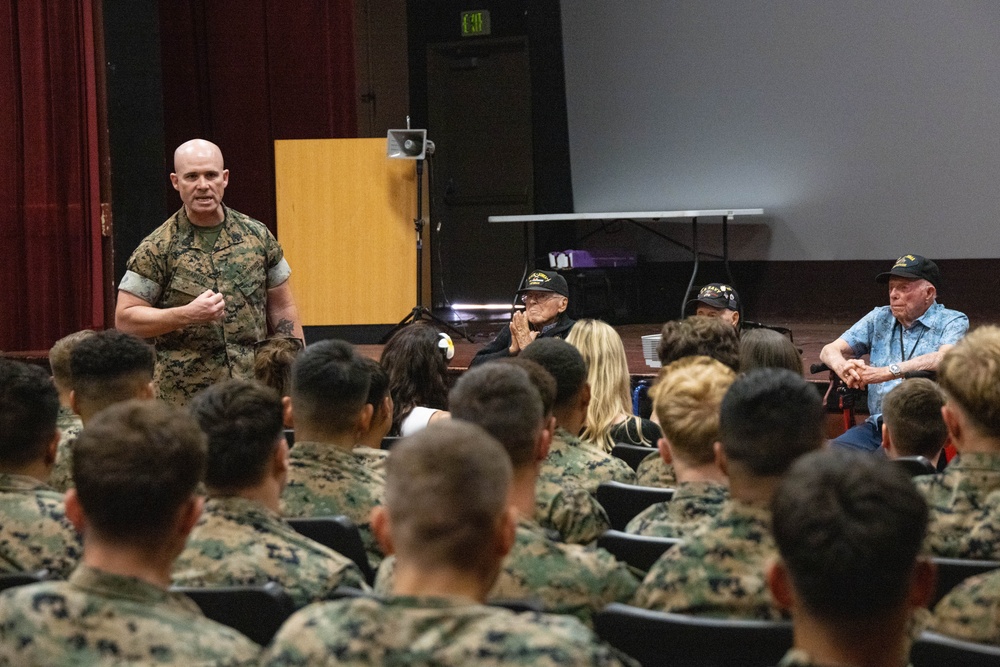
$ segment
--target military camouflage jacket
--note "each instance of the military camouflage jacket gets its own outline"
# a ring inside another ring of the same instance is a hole
[[[289,455],[290,466],[287,485],[283,493],[284,515],[292,517],[303,517],[344,515],[357,525],[373,568],[377,568],[382,556],[370,528],[370,512],[373,507],[382,503],[385,480],[383,474],[370,468],[365,459],[332,445],[314,442],[296,442]]]
[[[562,541],[575,544],[589,544],[611,527],[606,511],[591,494],[581,487],[574,486],[571,482],[557,483],[551,479],[539,477],[536,482],[536,509],[534,518],[541,527],[559,532]]]
[[[64,492],[73,485],[71,477],[72,459],[72,446],[82,428],[82,423],[79,416],[74,413],[70,408],[60,405],[57,421],[57,426],[60,430],[60,440],[58,444],[55,464],[50,474],[49,485],[58,491]]]
[[[377,449],[358,445],[353,450],[354,456],[362,460],[368,468],[384,475],[386,463],[389,454],[388,450]]]
[[[520,614],[462,599],[400,596],[386,600],[359,598],[315,605],[296,614],[286,622],[262,657],[261,664],[270,666],[299,665],[405,665],[445,667],[527,665],[544,667],[579,666],[606,666],[636,664],[615,652],[575,619],[531,612]]]
[[[728,487],[714,482],[684,482],[676,486],[674,495],[670,501],[656,504],[648,508],[632,519],[626,526],[626,532],[655,537],[684,537],[689,535],[719,513],[729,497]]]
[[[612,602],[628,602],[639,583],[627,565],[618,561],[606,550],[558,543],[551,540],[540,526],[522,518],[518,524],[513,548],[504,561],[501,572],[489,594],[490,600],[538,600],[546,612],[573,615],[590,625],[592,614]],[[375,587],[378,593],[391,594],[394,557],[385,558],[379,570]]]
[[[675,473],[672,465],[666,463],[657,451],[655,454],[651,454],[641,461],[636,471],[636,485],[664,488],[675,488],[677,484]]]
[[[266,316],[267,290],[283,283],[291,275],[281,247],[263,224],[239,212],[226,207],[224,223],[211,253],[199,246],[198,236],[182,208],[142,241],[130,258],[119,289],[137,296],[157,308],[168,308],[186,305],[208,289],[224,295],[226,305],[224,321],[191,325],[152,339],[157,351],[156,384],[161,398],[181,406],[202,389],[230,377],[253,379],[254,343],[267,337],[268,325]]]
[[[75,529],[66,518],[62,495],[36,479],[27,476],[0,474],[0,573],[31,572],[46,569],[54,576],[65,578],[74,570],[82,554],[82,543]]]
[[[597,445],[574,436],[561,427],[556,429],[547,458],[541,465],[539,476],[560,484],[569,479],[593,495],[601,482],[612,481],[635,484],[635,472],[623,461],[606,453]]]
[[[731,499],[716,517],[708,521],[679,545],[668,551],[653,565],[637,591],[632,604],[649,609],[684,614],[734,618],[780,619],[782,615],[772,602],[766,581],[765,566],[777,552],[770,530],[770,512],[767,508],[754,506]]]
[[[190,599],[164,590],[135,578],[119,576],[81,565],[66,582],[48,582],[11,589],[0,595],[0,665],[117,665],[122,664],[203,666],[255,664],[261,647],[236,631],[207,619]]]
[[[1000,571],[993,571],[966,579],[948,593],[934,608],[929,630],[970,642],[1000,646]]]
[[[989,528],[998,522],[996,514],[989,511],[987,496],[993,491],[1000,491],[1000,454],[980,453],[966,453],[953,460],[942,474],[915,477],[914,482],[929,504],[930,513],[925,546],[933,555],[944,557],[982,559],[1000,559],[1000,535]]]
[[[173,584],[180,586],[202,587],[263,584],[272,581],[282,585],[298,607],[327,598],[340,585],[366,589],[366,584],[358,566],[346,557],[298,533],[279,516],[258,503],[240,497],[212,497],[207,500],[203,513],[190,536],[185,549],[174,565]]]

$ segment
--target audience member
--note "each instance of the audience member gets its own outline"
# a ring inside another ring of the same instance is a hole
[[[302,339],[291,337],[273,337],[262,340],[255,347],[253,373],[256,380],[278,392],[283,397],[290,395],[291,385],[291,370],[295,360],[304,347]]]
[[[59,407],[58,393],[52,382],[40,368],[0,358],[0,573],[48,571],[54,576],[66,577],[78,563],[81,553],[81,541],[75,529],[66,518],[62,495],[46,484],[55,459],[59,432],[56,426]]]
[[[608,324],[600,320],[584,319],[577,322],[565,340],[579,350],[588,369],[587,380],[591,388],[591,397],[581,438],[598,444],[608,453],[616,443],[654,446],[661,434],[656,424],[633,414],[630,391],[631,379],[623,343],[618,333]]]
[[[201,511],[202,499],[194,493],[206,467],[206,439],[191,416],[158,402],[133,400],[107,408],[88,422],[74,446],[73,477],[77,486],[66,494],[66,515],[84,535],[83,561],[67,582],[47,582],[10,589],[0,596],[0,663],[43,665],[94,664],[251,664],[261,648],[236,631],[208,620],[189,598],[168,592],[172,567]]]
[[[152,399],[154,395],[153,378],[155,363],[155,353],[152,347],[137,337],[112,329],[95,333],[80,340],[73,347],[70,354],[70,370],[73,387],[70,394],[71,407],[79,415],[84,426],[96,414],[110,405],[132,399]],[[74,441],[70,439],[59,452],[50,479],[50,485],[61,492],[73,486],[71,473]]]
[[[941,411],[945,398],[937,384],[927,378],[914,378],[903,381],[889,392],[883,402],[882,446],[890,458],[922,456],[932,463],[936,463],[948,438],[948,432]]]
[[[739,372],[739,334],[735,328],[720,319],[698,316],[691,316],[681,320],[670,321],[665,323],[661,331],[661,340],[657,349],[658,356],[663,367],[684,357],[701,355],[710,357],[719,361],[735,371]]]
[[[393,403],[393,417],[391,435],[404,436],[414,433],[440,418],[447,418],[448,369],[449,353],[453,354],[453,343],[447,335],[422,322],[415,322],[399,330],[392,336],[383,349],[380,363],[388,374],[390,390]]]
[[[710,318],[716,318],[730,325],[738,332],[742,324],[741,317],[742,311],[739,296],[731,286],[721,283],[710,283],[702,288],[696,297],[685,304],[685,309],[696,306],[695,315]]]
[[[934,555],[956,558],[1000,559],[1000,528],[986,501],[991,492],[1000,490],[1000,327],[988,326],[973,331],[945,354],[940,364],[938,380],[947,398],[941,411],[950,439],[959,454],[943,473],[918,477],[913,480],[930,506],[927,547]]]
[[[296,440],[289,457],[288,483],[283,493],[285,515],[295,517],[344,515],[358,526],[373,568],[382,558],[370,529],[369,520],[371,509],[381,503],[384,484],[384,474],[369,467],[364,458],[353,454],[359,438],[370,426],[373,408],[367,401],[371,378],[363,360],[348,343],[338,340],[324,340],[309,346],[299,355],[293,367],[291,397],[285,399],[295,428]]]
[[[737,376],[731,369],[708,357],[697,356],[674,362],[662,380],[653,388],[654,409],[665,434],[658,444],[663,463],[673,466],[677,482],[674,495],[670,501],[653,505],[635,517],[626,527],[627,532],[659,537],[682,537],[690,533],[709,518],[718,514],[728,497],[728,480],[719,465],[719,455],[715,447],[719,434],[720,408],[724,395]]]
[[[192,532],[186,547],[174,564],[173,581],[175,585],[201,587],[255,585],[276,582],[289,593],[297,607],[329,597],[340,585],[367,588],[361,570],[350,559],[296,532],[280,515],[280,501],[288,470],[288,447],[283,435],[282,400],[274,390],[251,381],[231,380],[205,389],[192,400],[189,408],[208,438],[208,461],[204,480],[208,493],[203,512]]]
[[[72,389],[71,356],[72,350],[78,342],[90,336],[94,335],[95,331],[86,329],[68,335],[57,341],[49,351],[49,362],[52,373],[52,380],[58,392],[60,405],[57,421],[57,426],[60,431],[60,438],[57,450],[57,458],[61,459],[67,456],[66,451],[79,433],[83,426],[81,419],[73,410],[70,398]]]
[[[420,664],[445,666],[488,665],[618,665],[623,661],[576,619],[532,612],[520,614],[483,604],[516,538],[515,513],[509,505],[512,466],[501,445],[475,425],[454,420],[437,423],[395,446],[387,464],[386,504],[373,512],[373,525],[381,543],[397,557],[391,595],[384,600],[366,597],[313,605],[293,616],[282,628],[263,657],[263,665],[311,664],[400,665]]]
[[[558,482],[566,480],[572,481],[592,494],[603,481],[635,482],[635,472],[623,461],[609,455],[599,446],[576,435],[582,431],[591,395],[586,365],[578,350],[565,341],[557,338],[541,338],[521,352],[521,356],[537,363],[547,370],[556,381],[556,398],[553,405],[556,427],[547,459],[542,464],[540,475]]]
[[[729,476],[730,498],[718,514],[655,562],[637,592],[632,604],[655,610],[708,616],[774,619],[781,615],[769,597],[763,567],[776,552],[770,529],[770,502],[783,474],[800,455],[822,447],[824,414],[820,398],[814,388],[800,376],[783,369],[758,369],[736,379],[722,400],[719,430],[720,465]]]
[[[807,454],[794,464],[778,489],[773,504],[772,532],[781,557],[771,565],[767,576],[773,597],[782,608],[790,610],[794,626],[794,646],[781,663],[782,667],[806,667],[826,665],[863,665],[867,667],[897,667],[907,664],[914,613],[926,606],[935,590],[934,565],[919,555],[927,524],[927,507],[904,473],[881,458],[833,449]]]
[[[784,368],[801,375],[803,371],[802,359],[798,350],[788,337],[772,329],[760,328],[745,331],[740,338],[740,354],[739,367],[741,372],[745,373],[757,368]]]

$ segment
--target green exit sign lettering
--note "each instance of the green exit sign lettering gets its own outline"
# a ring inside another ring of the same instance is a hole
[[[491,35],[490,16],[489,10],[475,10],[461,12],[461,33],[462,37],[481,36]]]

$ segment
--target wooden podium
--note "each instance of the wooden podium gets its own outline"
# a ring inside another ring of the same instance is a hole
[[[277,234],[293,273],[292,284],[302,323],[306,326],[394,324],[408,314],[416,303],[416,236],[413,221],[416,216],[416,177],[414,160],[389,159],[386,155],[386,138],[361,139],[280,140],[275,142]],[[430,234],[425,231],[423,256],[425,304],[430,304]]]

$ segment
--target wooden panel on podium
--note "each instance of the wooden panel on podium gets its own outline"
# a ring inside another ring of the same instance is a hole
[[[293,272],[293,287],[303,326],[394,324],[409,313],[416,301],[416,247],[413,220],[416,210],[415,161],[386,158],[386,138],[364,139],[276,140],[275,145],[277,216],[277,234]],[[429,293],[429,226],[425,228],[423,257],[425,293]]]

